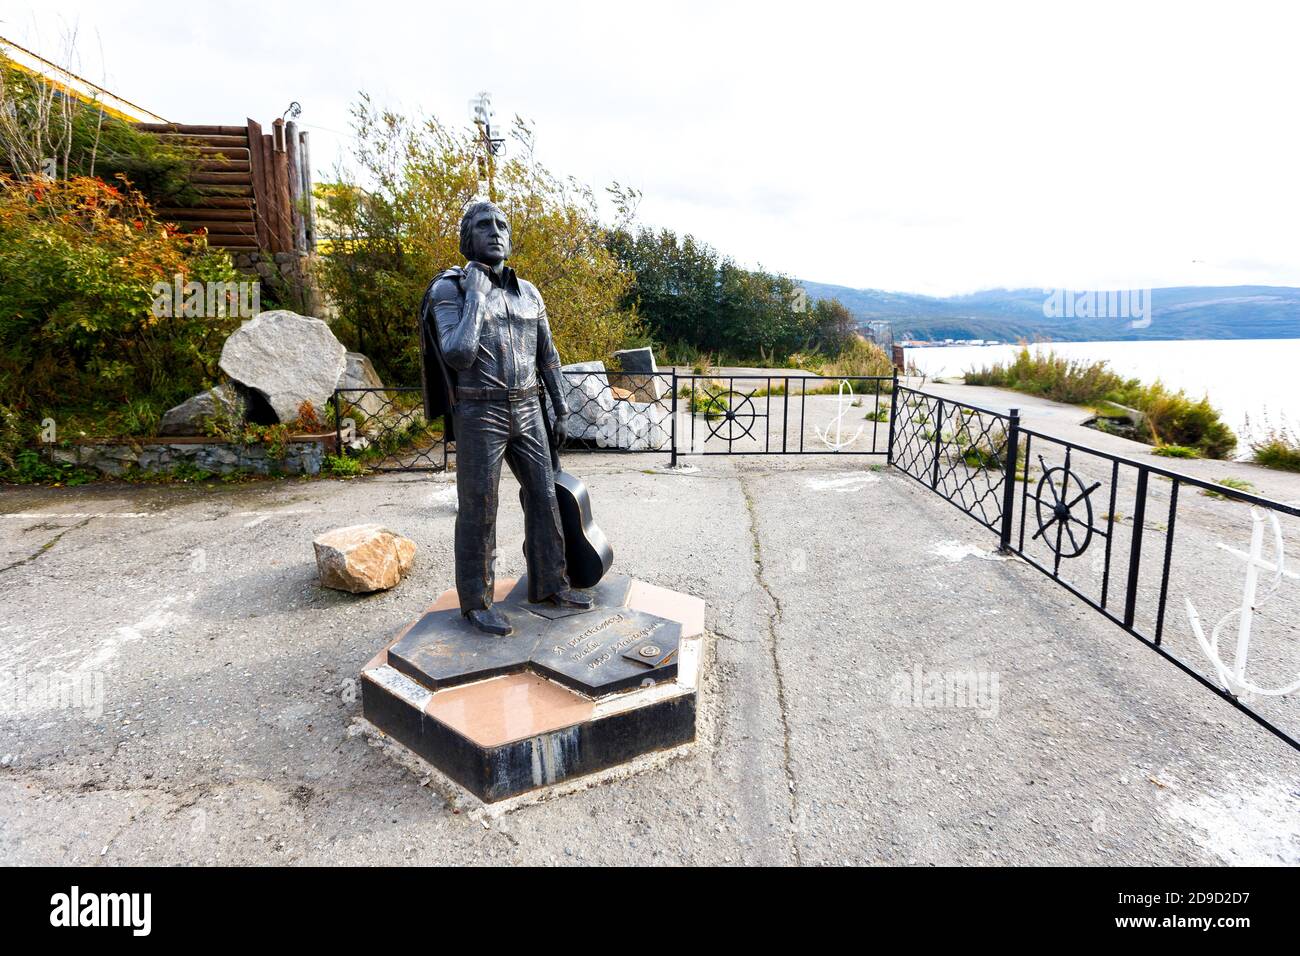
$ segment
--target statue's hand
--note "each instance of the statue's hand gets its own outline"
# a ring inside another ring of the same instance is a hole
[[[566,412],[555,419],[554,430],[557,444],[563,443],[569,435],[570,425],[570,414]]]
[[[462,276],[462,290],[467,297],[471,292],[486,296],[491,290],[492,284],[488,271],[481,264],[474,262],[469,262],[463,271]]]

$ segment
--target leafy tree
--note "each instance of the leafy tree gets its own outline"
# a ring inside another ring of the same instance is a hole
[[[464,263],[458,248],[462,211],[479,194],[481,148],[474,132],[452,129],[433,117],[418,120],[377,108],[365,94],[353,108],[355,170],[340,169],[337,182],[317,188],[324,242],[321,281],[337,310],[334,329],[347,344],[367,354],[387,381],[417,382],[419,365],[416,313],[427,284],[438,271]],[[517,118],[512,134],[509,158],[495,168],[495,198],[511,220],[513,249],[511,265],[540,288],[558,347],[565,362],[605,358],[639,334],[635,311],[624,303],[633,275],[607,247],[593,191],[570,178],[559,178],[535,161],[532,129]],[[625,212],[636,194],[615,189],[615,194]]]
[[[652,338],[678,352],[679,348],[721,352],[738,359],[770,362],[797,352],[836,354],[849,344],[855,324],[847,309],[836,300],[819,300],[810,306],[797,283],[788,276],[743,268],[690,235],[679,238],[673,231],[642,228],[636,231],[620,230],[610,233],[609,248],[636,277],[625,296],[624,306],[636,309]]]
[[[828,355],[837,355],[848,347],[857,334],[857,322],[848,308],[837,299],[817,299],[812,308],[811,332],[814,347]]]

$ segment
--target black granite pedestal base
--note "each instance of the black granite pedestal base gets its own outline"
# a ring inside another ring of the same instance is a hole
[[[693,741],[703,630],[703,601],[617,575],[608,577],[594,590],[595,608],[585,611],[527,604],[526,579],[498,582],[496,602],[516,628],[510,637],[491,637],[471,627],[460,614],[454,590],[446,593],[362,671],[363,717],[484,801],[491,802],[621,764],[643,754]]]

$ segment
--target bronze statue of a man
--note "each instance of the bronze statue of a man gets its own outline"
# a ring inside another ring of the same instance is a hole
[[[566,436],[569,412],[561,389],[560,360],[551,336],[544,303],[537,289],[504,264],[511,254],[510,226],[501,210],[489,201],[471,203],[460,225],[460,251],[468,264],[439,273],[429,288],[421,313],[423,342],[437,355],[436,370],[426,369],[426,404],[432,388],[438,387],[446,406],[447,436],[456,442],[458,509],[455,530],[455,577],[461,612],[479,629],[498,636],[511,634],[511,623],[493,603],[498,489],[503,457],[520,484],[525,523],[525,550],[530,601],[582,608],[592,607],[590,594],[571,588],[565,566],[565,543],[555,491],[550,441],[541,400],[543,386],[555,411],[556,441]]]

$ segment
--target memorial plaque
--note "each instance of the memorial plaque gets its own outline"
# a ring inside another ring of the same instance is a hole
[[[658,653],[652,658],[627,656],[626,651],[631,648],[644,646],[651,637],[657,646],[675,651],[680,640],[681,624],[624,607],[615,609],[606,608],[597,613],[553,623],[547,634],[549,639],[534,651],[532,662],[556,680],[592,696],[597,696],[671,679],[676,673],[676,664]]]

